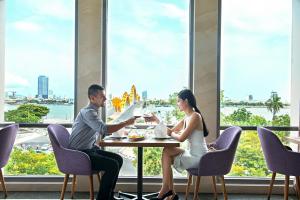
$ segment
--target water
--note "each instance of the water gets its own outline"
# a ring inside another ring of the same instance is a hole
[[[74,105],[66,104],[40,104],[40,105],[48,107],[50,110],[44,121],[49,121],[53,120],[67,122],[71,122],[73,121],[74,113]],[[245,108],[254,115],[258,115],[263,117],[267,120],[271,120],[272,118],[272,112],[268,111],[266,107],[245,107]],[[173,109],[173,107],[154,107],[154,106],[147,109],[148,112],[153,112],[153,111],[157,113],[159,110],[161,113],[161,115],[165,115],[166,112],[171,112]],[[239,108],[241,108],[245,106],[229,106],[227,107],[223,107],[221,108],[221,112],[226,115],[229,115]],[[286,114],[290,115],[290,107],[285,107],[281,109],[277,115],[282,115]],[[5,104],[4,109],[6,111],[10,110],[15,109],[19,106],[15,105]]]

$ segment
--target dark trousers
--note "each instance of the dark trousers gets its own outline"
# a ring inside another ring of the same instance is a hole
[[[93,147],[92,149],[82,150],[87,154],[88,154],[91,160],[92,165],[92,169],[96,171],[104,171],[104,175],[102,177],[99,190],[97,197],[97,200],[113,200],[113,194],[114,190],[118,177],[118,175],[123,163],[123,160],[121,156],[117,154],[110,152],[102,150],[101,149],[97,147]]]

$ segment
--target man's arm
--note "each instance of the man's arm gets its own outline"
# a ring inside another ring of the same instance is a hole
[[[111,134],[112,133],[117,131],[126,126],[130,125],[134,123],[136,118],[134,117],[131,118],[125,121],[118,124],[105,125],[107,126],[107,133]]]

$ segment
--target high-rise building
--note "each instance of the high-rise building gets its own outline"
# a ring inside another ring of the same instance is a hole
[[[48,77],[41,75],[38,78],[38,97],[41,98],[47,99],[48,97]]]
[[[147,100],[147,91],[148,90],[142,92],[142,98],[143,100]]]

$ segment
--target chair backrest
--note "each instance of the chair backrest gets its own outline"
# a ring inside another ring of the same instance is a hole
[[[216,147],[217,151],[213,152],[209,152],[202,156],[201,160],[200,158],[199,166],[197,170],[193,169],[189,169],[190,172],[195,175],[202,176],[209,176],[224,175],[230,172],[239,140],[242,130],[240,127],[233,126],[226,129],[223,132],[218,138],[216,141]]]
[[[265,128],[262,128],[258,127],[257,129],[259,138],[261,143],[261,145],[268,169],[274,172],[283,173],[283,175],[286,170],[286,166],[287,166],[284,161],[286,156],[286,151],[287,151],[284,146],[276,135],[271,131]]]
[[[12,125],[6,126],[6,127],[0,130],[0,142],[1,140],[0,149],[0,168],[4,167],[7,163],[15,141],[17,132],[19,128],[19,126],[18,124],[14,124]]]
[[[53,124],[49,125],[47,129],[48,129],[49,136],[53,149],[58,168],[62,172],[66,174],[88,175],[92,174],[91,162],[88,155],[83,152],[75,150],[69,149],[68,150],[69,139],[70,135],[66,128],[60,125],[56,124]]]
[[[53,124],[48,126],[48,130],[51,143],[54,143],[54,147],[55,146],[66,148],[68,147],[70,134],[69,133],[66,128],[61,125],[55,124]]]
[[[215,148],[218,150],[224,150],[228,149],[235,152],[240,137],[241,131],[242,131],[240,127],[233,126],[224,130],[221,135],[217,138]]]

